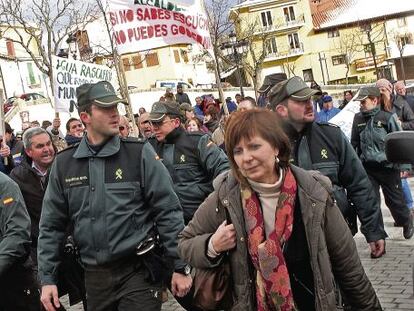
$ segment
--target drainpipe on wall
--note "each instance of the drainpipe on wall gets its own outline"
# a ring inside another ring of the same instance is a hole
[[[24,93],[26,93],[23,80],[21,73],[18,59],[16,57],[16,62],[19,74],[20,79],[23,92]]]

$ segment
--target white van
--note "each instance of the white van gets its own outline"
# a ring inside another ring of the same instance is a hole
[[[167,88],[176,89],[178,85],[180,85],[185,89],[193,88],[194,87],[190,84],[181,80],[157,80],[155,83],[155,88]]]

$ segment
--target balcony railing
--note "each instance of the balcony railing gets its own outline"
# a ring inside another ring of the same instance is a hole
[[[267,32],[271,32],[282,31],[293,28],[297,28],[303,26],[305,23],[304,15],[303,14],[298,16],[293,20],[287,20],[285,17],[272,20],[273,25],[266,26],[262,26],[262,29],[256,31],[256,34]]]
[[[290,57],[299,56],[303,54],[304,54],[304,52],[303,43],[300,43],[300,46],[296,48],[290,48],[287,50],[279,52],[271,53],[267,54],[265,61],[269,61],[281,59]]]
[[[355,62],[356,69],[357,71],[372,68],[374,67],[374,60],[372,56],[369,57],[357,59],[353,62]],[[376,55],[376,61],[377,65],[379,65],[383,63],[386,59],[386,55],[384,54],[378,54],[380,55]]]

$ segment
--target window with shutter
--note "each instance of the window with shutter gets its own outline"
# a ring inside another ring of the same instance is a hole
[[[134,68],[135,69],[139,69],[143,68],[143,63],[141,57],[141,55],[135,55],[137,56],[133,56],[132,59],[133,64],[132,64]]]
[[[122,60],[124,68],[124,71],[129,71],[131,70],[130,59],[128,58],[123,58]]]
[[[17,56],[16,55],[15,53],[14,42],[8,40],[7,42],[6,40],[6,44],[8,56],[13,57]]]
[[[176,63],[180,63],[180,56],[178,50],[174,50],[174,58]]]
[[[148,67],[160,65],[159,64],[158,54],[155,51],[154,53],[151,53],[147,54],[146,59],[147,68]]]

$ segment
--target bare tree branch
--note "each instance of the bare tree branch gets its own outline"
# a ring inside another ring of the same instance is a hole
[[[64,38],[73,31],[74,25],[81,25],[85,26],[91,15],[96,14],[96,11],[91,5],[78,0],[0,0],[0,19],[2,23],[6,28],[2,35],[4,39],[9,40],[19,45],[26,51],[40,71],[48,76],[53,90],[52,67],[52,55],[56,55]]]

